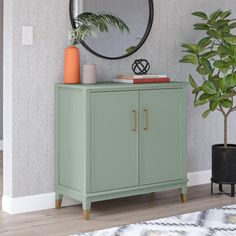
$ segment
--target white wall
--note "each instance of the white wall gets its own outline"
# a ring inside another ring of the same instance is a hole
[[[63,61],[64,49],[67,44],[67,34],[70,29],[68,11],[68,0],[5,0],[6,5],[5,14],[5,58],[4,89],[8,92],[4,94],[4,120],[5,124],[4,131],[5,148],[4,173],[4,194],[15,197],[54,192],[54,161],[55,157],[54,146],[54,84],[63,81]],[[146,58],[151,62],[152,68],[151,73],[167,74],[175,80],[186,81],[188,73],[192,71],[189,66],[183,65],[178,62],[181,57],[181,42],[196,40],[201,35],[192,32],[192,24],[197,20],[190,15],[193,11],[202,10],[210,12],[219,8],[232,9],[236,14],[236,7],[235,0],[154,0],[155,8],[155,16],[153,29],[149,38],[140,51],[128,58],[118,61],[108,61],[96,57],[81,48],[81,57],[82,63],[97,63],[99,81],[111,80],[119,73],[131,73],[130,65],[137,58]],[[222,118],[217,114],[213,114],[207,120],[203,120],[200,115],[202,109],[193,109],[192,104],[193,97],[189,88],[188,101],[188,171],[209,170],[211,157],[210,150],[213,143],[223,142],[222,131]],[[34,25],[35,40],[33,46],[21,46],[21,29],[22,25]],[[236,129],[232,119],[230,125],[230,140],[236,143]]]
[[[13,161],[12,151],[13,151],[12,139],[12,135],[13,119],[12,120],[13,112],[12,106],[13,100],[12,95],[13,91],[12,87],[13,71],[13,53],[12,49],[13,43],[12,44],[13,36],[13,0],[4,0],[4,47],[3,56],[4,60],[3,69],[3,91],[4,89],[3,96],[3,122],[4,126],[3,139],[5,140],[4,147],[3,175],[3,186],[4,194],[9,196],[13,196],[13,181],[12,177],[13,167],[12,163]]]
[[[1,145],[1,141],[3,138],[3,0],[0,0],[0,147]],[[1,146],[0,149],[1,151]]]

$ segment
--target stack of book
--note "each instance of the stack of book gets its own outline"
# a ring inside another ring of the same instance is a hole
[[[165,75],[119,75],[112,81],[119,83],[127,83],[134,84],[151,83],[166,83],[170,82],[170,78],[169,78]]]

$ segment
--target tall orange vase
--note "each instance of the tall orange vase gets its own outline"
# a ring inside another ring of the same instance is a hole
[[[80,52],[78,48],[74,46],[71,46],[65,49],[64,73],[64,83],[67,84],[76,84],[80,83]]]

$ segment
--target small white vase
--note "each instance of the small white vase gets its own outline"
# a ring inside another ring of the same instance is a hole
[[[96,78],[97,74],[96,65],[94,64],[85,64],[83,67],[83,84],[95,84],[96,82]]]

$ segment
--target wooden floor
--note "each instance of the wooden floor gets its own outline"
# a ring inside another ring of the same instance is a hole
[[[186,205],[179,202],[179,195],[177,190],[173,191],[164,192],[153,195],[150,194],[95,203],[92,206],[92,215],[90,221],[82,221],[82,210],[80,205],[76,206],[68,207],[58,210],[55,209],[32,213],[13,216],[0,212],[0,236],[68,236],[75,233],[91,231],[101,229],[149,220],[191,212],[210,208],[223,206],[232,204],[236,204],[236,199],[225,196],[210,196],[209,190],[211,186],[206,185],[189,188],[189,201]],[[0,186],[2,186],[2,168],[1,155],[0,158]],[[0,195],[2,191],[0,188]]]

